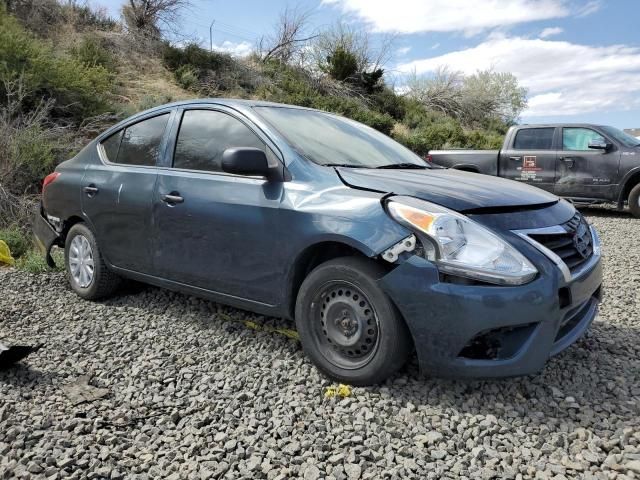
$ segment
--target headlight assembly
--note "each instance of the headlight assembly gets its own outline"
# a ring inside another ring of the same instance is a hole
[[[385,205],[390,216],[416,233],[422,241],[426,258],[436,264],[440,271],[491,283],[509,285],[521,285],[530,281],[537,275],[537,269],[518,251],[491,231],[463,215],[438,205],[408,197],[392,197]]]

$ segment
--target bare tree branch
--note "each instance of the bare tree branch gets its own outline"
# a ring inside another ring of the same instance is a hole
[[[174,33],[178,31],[178,26],[181,16],[181,12],[193,6],[191,0],[128,0],[128,4],[123,7],[122,11],[125,22],[129,28],[141,32],[159,37],[162,31],[169,31]]]
[[[291,62],[300,52],[308,41],[315,39],[317,35],[307,33],[309,19],[311,15],[311,11],[303,11],[297,8],[291,8],[287,7],[280,15],[279,19],[275,26],[275,32],[270,36],[260,38],[258,46],[258,51],[263,61],[266,62],[271,59],[275,59],[285,63]]]

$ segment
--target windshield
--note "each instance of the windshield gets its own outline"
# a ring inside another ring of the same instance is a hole
[[[611,126],[602,126],[601,129],[608,135],[612,137],[617,141],[622,144],[626,147],[631,147],[640,146],[640,140],[628,134],[623,131]]]
[[[357,122],[341,117],[317,111],[282,107],[255,107],[256,111],[286,139],[298,153],[317,164],[329,166],[342,166],[360,168],[430,168],[426,161],[392,139],[373,129]]]

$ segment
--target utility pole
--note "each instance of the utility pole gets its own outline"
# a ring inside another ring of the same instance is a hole
[[[215,23],[215,19],[213,19],[210,25],[210,51],[213,52],[213,43],[212,36],[213,28]]]

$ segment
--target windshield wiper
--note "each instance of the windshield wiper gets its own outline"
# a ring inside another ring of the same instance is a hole
[[[374,167],[377,169],[428,169],[431,168],[425,165],[422,165],[410,163],[400,163],[396,164],[391,164]]]
[[[371,168],[363,165],[358,165],[342,163],[325,163],[327,164],[322,164],[322,166],[331,167],[338,167],[357,168]]]

